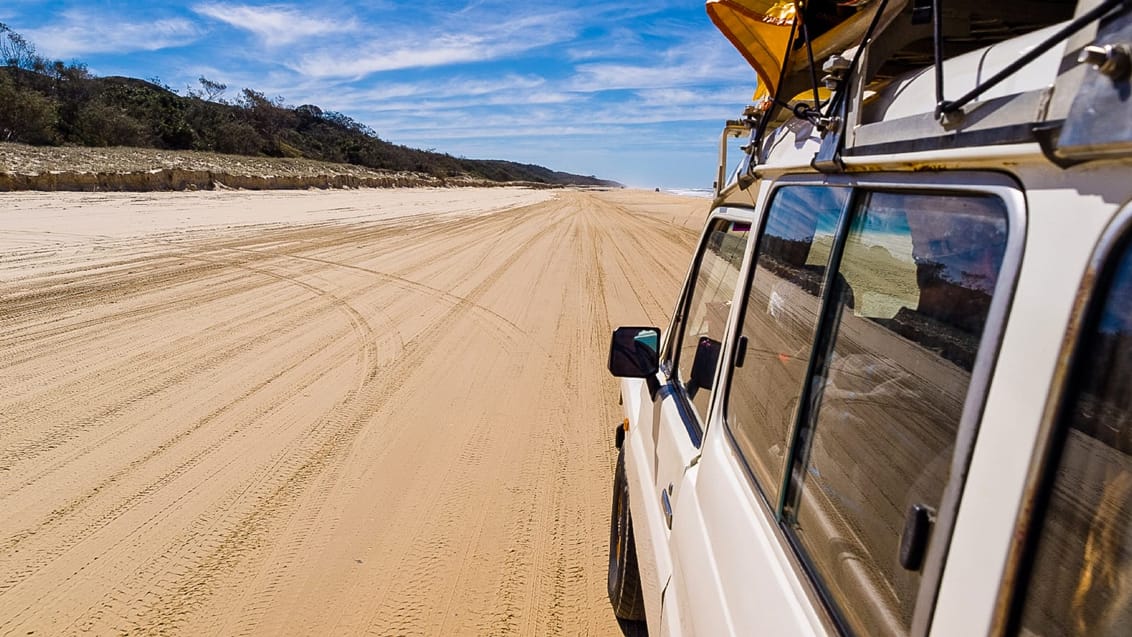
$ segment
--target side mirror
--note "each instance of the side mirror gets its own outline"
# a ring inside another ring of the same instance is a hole
[[[659,368],[659,354],[660,330],[655,327],[619,327],[612,336],[608,364],[609,369],[613,376],[631,378],[647,378],[656,374]]]

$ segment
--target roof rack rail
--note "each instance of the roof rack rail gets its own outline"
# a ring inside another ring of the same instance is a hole
[[[943,117],[959,112],[961,108],[969,103],[991,87],[995,86],[1039,57],[1052,46],[1068,38],[1090,24],[1104,17],[1115,10],[1132,4],[1129,0],[1107,0],[1075,19],[1024,55],[972,89],[958,99],[951,101],[944,99],[944,86],[941,27],[942,23],[941,13],[944,0],[927,0],[933,2],[934,51],[936,74],[937,117]],[[1124,52],[1125,61],[1126,73],[1128,52]],[[1117,49],[1115,55],[1122,55]],[[1115,53],[1111,49],[1107,55]]]

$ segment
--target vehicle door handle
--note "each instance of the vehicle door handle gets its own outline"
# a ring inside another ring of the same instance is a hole
[[[673,513],[669,494],[672,487],[670,484],[669,489],[665,489],[661,491],[661,502],[666,524],[668,529],[671,530]]]

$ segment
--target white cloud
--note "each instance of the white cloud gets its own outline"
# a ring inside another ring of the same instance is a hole
[[[313,37],[351,32],[359,29],[356,20],[312,16],[304,9],[279,5],[260,6],[223,4],[214,2],[194,6],[192,10],[199,14],[225,23],[229,25],[252,33],[270,47],[284,46]]]
[[[405,113],[407,120],[424,120],[430,118],[438,118],[443,126],[450,127],[453,121],[473,122],[477,128],[485,122],[479,109],[494,107],[496,111],[504,113],[505,122],[531,116],[528,109],[532,107],[575,104],[576,95],[557,92],[533,92],[494,95],[468,98],[445,98],[435,97],[396,101],[372,101],[363,95],[348,103],[346,110],[353,112],[367,112],[374,114]],[[524,111],[517,114],[513,110]]]
[[[673,88],[664,88],[640,91],[637,94],[646,105],[662,107],[678,104],[699,104],[705,101],[704,91],[700,90]]]
[[[414,100],[405,104],[418,104],[428,101],[433,101],[450,109],[465,107],[471,105],[508,103],[507,100],[516,99],[516,103],[531,103],[543,96],[555,94],[545,79],[537,76],[517,75],[513,74],[491,79],[483,79],[455,77],[439,82],[425,82],[390,84],[378,84],[371,88],[354,88],[354,94],[367,100],[372,104],[391,105],[393,100],[409,98]]]
[[[738,54],[728,47],[725,42],[709,41],[703,43],[678,45],[656,53],[645,61],[633,60],[614,62],[597,62],[578,65],[576,75],[569,84],[569,89],[581,92],[596,92],[618,90],[670,89],[700,86],[729,82],[749,82],[753,90],[756,79],[755,73]]]
[[[271,96],[281,95],[288,104],[314,103],[326,109],[354,114],[365,112],[373,113],[403,110],[410,111],[429,105],[453,113],[473,106],[554,103],[573,100],[574,96],[554,90],[545,79],[536,75],[508,74],[490,78],[454,76],[438,80],[409,82],[345,83],[326,79],[298,77],[289,72],[277,71],[259,75],[225,73],[213,67],[203,66],[188,67],[183,75],[186,83],[195,87],[198,75],[229,84],[229,92],[225,95],[231,100],[243,86],[253,87]]]
[[[481,37],[461,35],[439,36],[422,46],[412,43],[401,44],[394,47],[377,45],[352,53],[328,49],[303,57],[291,67],[296,71],[308,76],[321,77],[360,77],[371,73],[403,69],[430,67],[489,60],[520,50],[506,43],[492,42]]]
[[[96,53],[126,53],[136,51],[152,51],[191,44],[202,35],[200,29],[190,21],[179,18],[162,19],[146,22],[132,22],[113,16],[85,11],[71,10],[61,13],[59,22],[36,29],[26,30],[23,34],[36,45],[37,51],[46,57],[68,59]]]
[[[636,91],[642,105],[651,108],[671,108],[676,106],[732,103],[735,96],[753,92],[745,87],[740,88],[730,87],[719,88],[713,87],[695,87],[693,88],[665,88]]]
[[[545,87],[547,81],[542,77],[527,75],[510,74],[505,76],[488,80],[480,79],[464,79],[456,78],[446,83],[436,92],[442,95],[454,96],[471,95],[483,95],[501,93],[509,93],[515,91],[529,91]]]
[[[296,71],[310,77],[344,78],[365,76],[372,73],[406,69],[434,67],[490,61],[515,56],[538,48],[570,41],[575,35],[574,31],[579,15],[574,11],[560,11],[547,14],[512,17],[508,19],[476,22],[471,20],[454,21],[450,26],[438,23],[429,35],[418,28],[397,33],[390,29],[381,30],[381,37],[370,39],[354,48],[338,43],[303,56],[290,66]]]
[[[696,98],[689,93],[687,103],[672,103],[659,107],[644,100],[634,99],[617,103],[602,102],[570,95],[559,95],[559,101],[520,100],[508,95],[494,96],[481,101],[458,102],[456,107],[449,101],[431,99],[382,103],[369,107],[359,103],[353,113],[388,134],[399,136],[434,136],[438,140],[451,135],[453,122],[474,122],[474,126],[461,129],[460,137],[511,137],[519,135],[516,131],[540,130],[547,137],[568,137],[583,134],[610,134],[614,131],[639,130],[643,127],[659,129],[670,125],[680,128],[686,125],[706,127],[711,138],[718,135],[717,127],[728,116],[737,114],[734,104],[741,103],[742,96],[730,99],[706,90]],[[444,147],[434,140],[429,146]],[[747,92],[745,88],[739,88],[740,94]]]

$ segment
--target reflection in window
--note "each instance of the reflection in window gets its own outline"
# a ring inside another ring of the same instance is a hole
[[[789,435],[811,352],[827,264],[838,220],[848,195],[847,188],[807,187],[796,186],[779,189],[769,210],[765,227],[757,247],[757,257],[740,334],[749,340],[743,365],[735,369],[728,396],[727,421],[737,445],[765,496],[772,507],[777,505]]]
[[[787,514],[804,551],[841,614],[854,632],[863,635],[906,634],[909,628],[920,581],[920,572],[906,570],[899,562],[899,547],[907,511],[917,505],[936,511],[949,474],[953,448],[973,365],[1005,250],[1006,216],[1002,202],[994,197],[874,192],[863,196],[851,222],[828,305],[830,338],[823,344],[810,403],[816,407],[804,419],[801,466],[794,468]]]
[[[730,307],[751,224],[720,219],[713,222],[698,264],[693,292],[685,313],[686,320],[678,354],[678,379],[702,421],[706,420],[707,410],[713,390],[715,371]]]
[[[1052,460],[1056,467],[1047,511],[1038,528],[1040,533],[1025,598],[1021,633],[1031,635],[1132,635],[1132,391],[1132,255],[1132,250],[1124,250],[1107,287],[1099,296],[1100,312],[1089,329],[1085,330],[1070,382],[1060,437]]]

